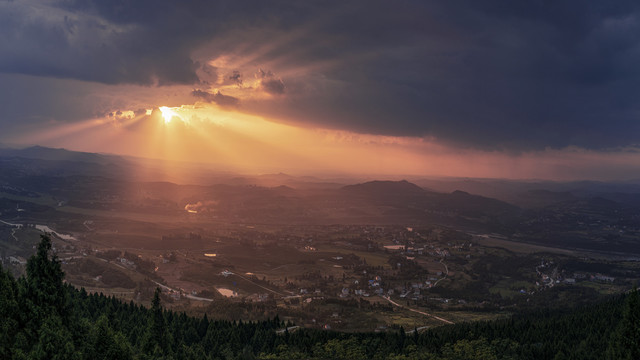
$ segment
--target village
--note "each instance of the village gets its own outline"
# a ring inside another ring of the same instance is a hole
[[[233,307],[253,303],[275,313],[287,314],[305,326],[346,329],[353,325],[353,318],[365,318],[372,310],[385,315],[367,326],[388,327],[399,321],[392,318],[403,312],[416,325],[433,324],[459,321],[472,314],[499,314],[502,310],[536,301],[538,294],[568,287],[590,288],[597,286],[600,292],[619,287],[621,279],[600,271],[573,271],[562,267],[563,258],[556,256],[522,255],[522,262],[513,267],[501,260],[510,254],[507,250],[483,245],[480,238],[442,226],[422,227],[350,225],[337,225],[329,227],[263,228],[248,225],[225,228],[221,231],[201,230],[159,233],[155,248],[133,247],[122,249],[100,242],[91,241],[91,235],[101,231],[100,221],[91,221],[90,230],[72,237],[52,233],[54,250],[67,273],[67,281],[92,291],[108,293],[126,300],[146,302],[158,286],[171,307],[216,309],[223,304]],[[32,225],[18,227],[6,222],[0,224],[4,240],[14,245],[27,245],[22,250],[11,253],[4,250],[1,264],[14,268],[17,273],[24,270],[29,253],[42,232]],[[357,307],[347,316],[343,309]]]

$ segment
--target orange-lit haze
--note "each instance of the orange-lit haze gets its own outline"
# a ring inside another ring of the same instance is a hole
[[[48,127],[16,139],[18,143],[63,147],[74,150],[111,153],[157,159],[203,163],[214,169],[244,173],[286,172],[297,175],[342,175],[397,176],[448,176],[504,178],[545,178],[565,180],[591,177],[589,165],[596,163],[608,169],[600,178],[604,179],[624,177],[616,169],[624,168],[636,161],[637,155],[632,152],[627,154],[598,152],[575,148],[514,153],[460,149],[440,143],[434,139],[418,137],[398,137],[360,134],[352,132],[299,126],[287,124],[207,103],[197,103],[193,105],[164,106],[137,112],[129,110],[103,117],[70,124],[53,123]]]

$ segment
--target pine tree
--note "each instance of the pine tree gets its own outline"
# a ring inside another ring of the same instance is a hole
[[[11,350],[15,335],[15,330],[18,324],[17,313],[18,315],[17,290],[17,285],[10,273],[4,271],[0,265],[0,319],[3,319],[0,322],[0,358],[10,358]]]
[[[52,315],[47,317],[39,331],[39,338],[37,343],[34,347],[29,357],[30,359],[55,360],[80,360],[81,356],[76,350],[70,333],[67,328],[63,325],[61,320],[58,316]]]
[[[42,338],[41,328],[47,318],[54,318],[64,326],[67,332],[70,321],[69,301],[68,292],[63,283],[64,274],[61,269],[61,265],[54,253],[50,255],[52,246],[50,238],[46,235],[42,235],[36,254],[27,261],[26,276],[19,278],[17,282],[18,294],[19,320],[18,331],[13,349],[26,354],[31,352],[33,346]]]
[[[607,355],[610,359],[631,360],[635,360],[640,359],[640,299],[637,288],[633,288],[626,300],[623,317],[615,333],[608,349]]]
[[[46,235],[41,235],[41,241],[38,246],[37,253],[28,260],[27,265],[27,296],[37,308],[40,319],[44,319],[50,314],[56,314],[61,317],[63,322],[68,319],[68,295],[63,285],[64,274],[61,268],[60,262],[55,254],[50,254],[52,246],[50,237]]]
[[[87,358],[98,360],[124,360],[132,358],[131,349],[121,333],[115,333],[109,324],[107,317],[103,314],[98,319],[91,331],[87,340],[87,348],[86,350]]]
[[[159,351],[167,355],[170,351],[169,335],[167,330],[167,326],[161,305],[160,295],[161,291],[160,288],[156,288],[152,302],[152,306],[149,312],[148,325],[146,337],[144,344],[144,351],[148,354],[157,354]]]

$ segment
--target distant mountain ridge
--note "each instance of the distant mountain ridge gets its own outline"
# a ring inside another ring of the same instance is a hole
[[[408,180],[394,181],[390,181],[377,180],[358,184],[343,186],[342,190],[354,193],[375,195],[383,193],[388,194],[398,194],[409,195],[424,194],[426,190],[417,185],[407,181]]]
[[[640,235],[640,191],[633,193],[635,184],[606,184],[586,182],[559,183],[547,182],[524,182],[484,179],[469,181],[452,180],[444,192],[442,184],[432,183],[439,192],[422,187],[423,182],[382,180],[342,183],[320,178],[290,175],[281,173],[261,175],[241,175],[233,173],[211,173],[206,169],[190,169],[180,174],[181,168],[167,168],[178,175],[171,178],[162,170],[173,163],[150,162],[111,155],[85,153],[39,147],[24,149],[0,149],[0,195],[9,198],[17,196],[35,198],[64,200],[49,204],[51,214],[59,215],[58,211],[65,212],[65,206],[99,211],[110,210],[105,216],[115,216],[124,211],[163,214],[176,218],[185,215],[187,207],[196,212],[198,218],[232,222],[290,224],[401,224],[409,226],[420,224],[436,224],[455,227],[478,233],[499,233],[508,238],[524,241],[578,249],[589,248],[610,252],[612,244],[629,252],[640,253],[640,245],[637,240]],[[497,192],[504,185],[502,196],[494,197],[455,186],[482,183]],[[629,192],[598,192],[597,189],[621,189]]]
[[[17,157],[56,161],[76,161],[98,163],[102,164],[111,162],[124,161],[122,157],[115,155],[106,155],[95,153],[71,151],[63,148],[51,148],[39,146],[33,146],[21,149],[0,148],[0,156],[7,157]]]

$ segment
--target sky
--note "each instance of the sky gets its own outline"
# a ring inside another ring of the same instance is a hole
[[[337,1],[85,0],[0,0],[0,143],[10,146],[42,145],[77,150],[209,163],[223,169],[247,173],[282,172],[297,174],[348,174],[444,176],[571,180],[580,179],[611,180],[640,179],[640,4],[634,1],[462,1],[397,0]]]

